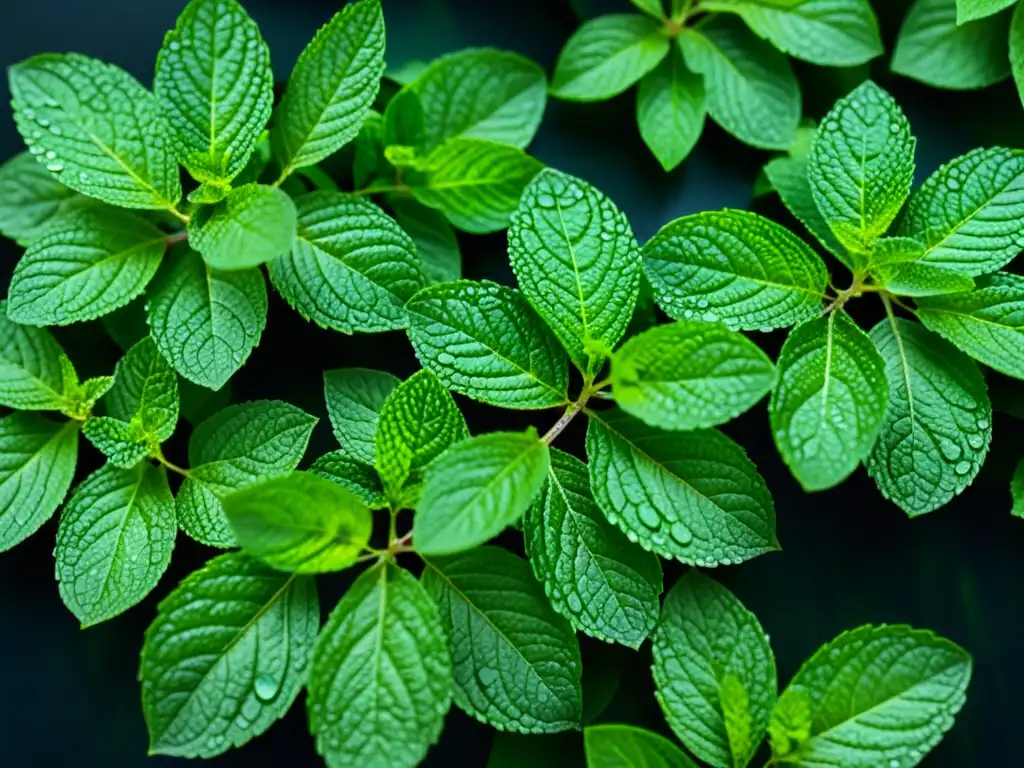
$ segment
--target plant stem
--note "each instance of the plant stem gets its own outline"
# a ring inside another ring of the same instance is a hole
[[[391,192],[409,193],[410,189],[406,184],[397,184],[395,185],[368,187],[354,191],[350,194],[357,196],[361,196]]]
[[[171,205],[167,209],[169,212],[181,221],[186,224],[190,222],[190,216],[187,215],[178,210],[175,206]]]
[[[570,405],[556,423],[542,436],[542,441],[550,446],[553,442],[572,421],[585,407],[591,396],[595,394],[597,389],[591,382],[587,381],[578,399]],[[606,385],[602,382],[601,386]]]
[[[276,187],[280,187],[283,182],[290,176],[293,171],[293,169],[289,167],[283,169],[279,177],[273,182],[272,186]]]
[[[187,478],[189,474],[188,470],[180,467],[167,460],[163,453],[161,448],[157,445],[153,458],[167,469],[179,474]]]
[[[168,247],[173,245],[187,240],[188,235],[186,229],[168,236],[166,242]]]

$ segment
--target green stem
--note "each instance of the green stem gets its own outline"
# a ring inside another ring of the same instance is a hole
[[[187,230],[182,230],[182,231],[172,234],[167,237],[166,243],[168,247],[187,240],[188,236]]]
[[[169,212],[181,221],[186,224],[188,224],[190,220],[190,216],[187,215],[178,210],[176,206],[171,205],[167,209]]]
[[[406,184],[397,184],[395,185],[369,187],[353,191],[351,194],[358,196],[362,196],[383,193],[394,192],[407,193],[411,190]]]
[[[189,474],[188,470],[180,467],[167,460],[162,451],[161,447],[157,446],[153,455],[154,459],[167,469],[183,476],[187,478]]]
[[[558,421],[543,436],[541,440],[550,446],[579,413],[583,411],[590,398],[609,383],[608,379],[604,380],[597,385],[593,384],[593,380],[589,377],[584,383],[583,389],[578,399],[570,404]]]

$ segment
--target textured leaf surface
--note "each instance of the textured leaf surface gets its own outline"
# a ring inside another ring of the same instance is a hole
[[[962,25],[966,22],[990,16],[1014,4],[1017,0],[956,0],[957,14],[957,23]]]
[[[534,429],[524,433],[498,432],[478,436],[458,443],[449,449],[426,469],[422,496],[416,507],[413,537],[417,551],[430,555],[442,555],[466,550],[484,543],[521,517],[540,491],[548,472],[549,454],[547,445],[540,439]]]
[[[429,287],[417,294],[407,305],[409,316],[409,336],[420,362],[435,373],[446,387],[478,400],[503,407],[528,409],[554,407],[566,403],[568,379],[564,353],[553,335],[519,293],[510,288],[487,282],[458,281]]]
[[[323,327],[347,333],[383,331],[404,328],[407,322],[403,305],[425,283],[414,243],[389,216],[368,200],[337,192],[319,190],[298,199],[298,231],[292,251],[269,264],[269,272],[273,284],[290,305],[304,317]]]
[[[703,76],[707,92],[707,110],[711,117],[727,131],[743,142],[766,149],[787,149],[793,140],[801,117],[802,105],[799,85],[786,58],[767,42],[757,37],[738,19],[720,16],[696,29],[686,29],[678,40],[689,68]]]
[[[3,300],[0,304],[0,405],[21,410],[59,410],[64,404],[64,387],[61,362],[63,352],[51,334],[46,329],[14,323],[8,316],[8,302]]]
[[[270,53],[255,24],[237,0],[192,0],[179,16],[175,29],[167,34],[157,59],[154,90],[172,130],[172,143],[178,159],[200,182],[232,179],[243,170],[271,113],[274,77],[270,65]]]
[[[27,246],[41,235],[61,216],[83,204],[84,199],[62,183],[27,151],[13,157],[0,166],[0,234]]]
[[[764,167],[767,177],[789,211],[798,219],[826,250],[836,256],[845,264],[852,267],[855,262],[835,236],[816,205],[808,176],[808,158],[783,157],[772,160]]]
[[[688,69],[678,46],[673,46],[671,51],[656,68],[641,80],[638,88],[636,114],[641,137],[666,171],[674,169],[688,156],[703,132],[706,112],[706,96],[703,78]]]
[[[871,337],[884,359],[889,391],[889,402],[884,424],[877,443],[867,462],[868,471],[884,495],[912,516],[928,513],[944,505],[973,481],[988,451],[991,438],[992,411],[984,380],[975,363],[949,343],[915,323],[903,320],[879,322],[871,332]]]
[[[674,743],[660,735],[647,730],[631,726],[606,724],[584,728],[584,743],[588,768],[677,768],[696,768],[696,764]]]
[[[886,266],[873,270],[877,283],[896,296],[924,297],[958,293],[973,290],[975,283],[971,277],[947,268],[926,263],[904,263]]]
[[[422,585],[438,604],[452,656],[455,704],[473,717],[500,730],[528,733],[550,733],[579,727],[582,710],[581,677],[582,666],[577,641],[568,622],[552,609],[539,583],[534,578],[527,562],[500,548],[484,547],[450,557],[431,559],[423,572]]]
[[[314,578],[285,575],[239,552],[219,556],[186,578],[159,606],[157,617],[147,630],[140,666],[143,708],[149,732],[151,753],[188,757],[213,757],[257,737],[288,711],[303,686],[319,626],[319,605]]]
[[[865,626],[843,634],[820,649],[801,668],[786,691],[804,693],[810,705],[812,727],[807,742],[783,759],[784,764],[810,768],[871,768],[896,765],[911,767],[918,765],[953,724],[953,718],[963,705],[972,667],[971,657],[955,644],[928,632],[903,626]]]
[[[93,625],[124,612],[139,602],[154,588],[170,562],[176,531],[174,504],[164,470],[144,462],[129,470],[107,465],[91,475],[76,488],[62,513],[55,549],[56,575],[62,600],[84,626]]]
[[[174,254],[175,263],[154,285],[147,306],[147,318],[152,336],[160,352],[180,375],[201,386],[218,391],[245,362],[257,344],[265,327],[268,303],[266,287],[262,274],[257,270],[222,271],[210,268],[195,251]]]
[[[340,450],[328,453],[320,457],[309,467],[309,471],[336,483],[357,496],[372,509],[383,509],[389,506],[379,474],[373,467],[350,457]]]
[[[530,507],[524,519],[523,530],[534,573],[543,584],[553,607],[570,621],[573,627],[593,637],[638,648],[654,629],[659,614],[659,596],[662,590],[661,568],[657,558],[631,542],[607,521],[593,499],[587,466],[572,455],[552,449],[546,485],[541,495]]]
[[[283,190],[266,185],[248,184],[232,190],[223,201],[212,206],[200,208],[192,217],[188,229],[189,244],[202,254],[203,258],[211,267],[228,270],[247,269],[277,258],[294,247],[296,235],[296,206]]]
[[[315,164],[355,138],[376,96],[384,69],[384,20],[379,0],[359,0],[345,6],[321,29],[300,55],[290,76],[285,93],[276,110],[272,140],[276,157],[286,171]]]
[[[826,316],[805,322],[793,330],[783,346],[778,363],[778,381],[769,405],[771,425],[780,454],[805,489],[812,491],[832,487],[850,475],[872,450],[886,415],[887,389],[884,362],[868,336],[840,309]]]
[[[149,449],[138,429],[125,422],[110,417],[95,417],[87,420],[83,426],[82,433],[96,449],[106,456],[111,465],[130,470],[147,456]]]
[[[746,330],[787,327],[820,312],[828,277],[825,265],[809,246],[786,229],[754,213],[727,209],[722,211],[700,213],[680,218],[666,224],[643,248],[645,270],[653,288],[656,300],[669,316],[679,320],[695,318],[711,322],[723,321],[730,328]]]
[[[741,447],[716,430],[668,432],[653,428],[617,409],[591,414],[586,443],[592,491],[607,519],[648,550],[689,563],[707,567],[740,562],[777,549],[774,506],[766,485]]]
[[[324,372],[324,386],[327,408],[334,434],[345,453],[367,464],[373,464],[375,460],[375,439],[380,410],[387,397],[400,382],[398,378],[387,372],[358,368],[346,368]]]
[[[17,126],[32,153],[51,173],[58,174],[62,184],[79,192],[123,207],[151,209],[170,208],[180,200],[181,190],[178,167],[173,155],[168,125],[161,113],[157,99],[129,74],[112,65],[77,54],[42,54],[10,67],[8,76]]]
[[[65,497],[73,479],[77,458],[78,426],[76,422],[55,422],[33,413],[12,413],[0,419],[0,552],[7,551],[33,534],[48,520]]]
[[[398,224],[412,238],[421,262],[421,268],[428,283],[455,281],[462,277],[462,260],[459,245],[454,231],[443,215],[438,211],[427,207],[410,198],[395,198],[390,203],[392,212]]]
[[[729,590],[694,569],[679,579],[666,598],[653,643],[653,672],[658,700],[672,729],[691,752],[711,765],[721,768],[743,767],[747,764],[764,736],[776,698],[776,673],[774,657],[766,635],[756,618]],[[729,731],[729,714],[723,705],[730,683],[746,696],[750,733],[746,751],[738,751]]]
[[[1012,15],[1009,38],[1009,57],[1011,65],[1011,71],[1021,99],[1024,103],[1024,11],[1019,3]]]
[[[179,411],[179,395],[176,375],[173,370],[159,353],[152,339],[147,337],[131,348],[115,369],[115,381],[105,398],[108,415],[123,422],[137,421],[139,439],[153,439],[160,443],[170,438],[176,427]]]
[[[30,246],[15,269],[9,289],[8,314],[14,321],[39,325],[63,325],[97,318],[127,304],[142,292],[158,268],[166,246],[166,236],[152,224],[135,214],[111,208],[89,207],[62,218]]]
[[[641,273],[640,252],[627,219],[607,197],[582,180],[547,168],[536,176],[526,189],[510,224],[508,236],[509,256],[522,293],[559,338],[577,367],[588,373],[597,373],[605,356],[592,353],[594,348],[612,350],[622,336],[636,303]]]
[[[696,321],[680,321],[675,323],[657,326],[628,340],[613,356],[611,378],[616,402],[626,412],[658,428],[687,430],[718,425],[730,420],[752,407],[770,391],[775,381],[775,368],[767,356],[753,343],[740,334],[718,325]]]

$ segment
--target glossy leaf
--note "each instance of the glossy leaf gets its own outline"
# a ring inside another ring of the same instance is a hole
[[[159,443],[169,439],[174,432],[179,414],[179,395],[176,375],[160,354],[151,338],[147,337],[132,347],[118,364],[115,373],[115,381],[105,400],[108,415],[123,422],[137,422],[138,437],[143,440],[151,439]]]
[[[375,439],[380,410],[387,397],[401,381],[388,372],[357,368],[346,368],[324,372],[324,389],[328,412],[335,437],[345,453],[367,464],[375,462]]]
[[[284,191],[267,185],[249,184],[233,189],[219,204],[201,208],[193,215],[188,227],[189,244],[202,255],[205,262],[213,268],[227,270],[247,269],[275,259],[293,248],[296,241],[296,206]]]
[[[808,158],[783,157],[772,160],[765,167],[765,172],[769,181],[793,216],[798,219],[828,252],[834,255],[850,268],[864,261],[855,255],[849,254],[833,233],[817,206],[808,176]]]
[[[703,78],[688,69],[678,46],[674,47],[656,68],[641,79],[637,93],[636,117],[641,137],[666,171],[674,169],[689,155],[703,132],[706,112],[706,96]]]
[[[389,504],[380,476],[374,468],[348,456],[340,450],[325,454],[314,461],[308,471],[338,484],[358,497],[371,509],[385,509]]]
[[[0,304],[0,405],[21,410],[60,410],[65,404],[61,359],[64,353],[47,329],[17,324],[8,318],[8,302],[3,300]]]
[[[459,245],[455,232],[441,212],[427,207],[410,198],[397,198],[391,201],[391,210],[396,221],[413,241],[420,259],[420,265],[427,283],[434,283],[454,281],[462,278],[462,259]]]
[[[86,203],[85,199],[63,184],[28,152],[21,152],[0,165],[0,234],[26,246],[39,237],[58,219]]]
[[[584,728],[584,743],[588,768],[687,768],[696,768],[696,764],[674,743],[660,735],[634,726],[603,724]]]

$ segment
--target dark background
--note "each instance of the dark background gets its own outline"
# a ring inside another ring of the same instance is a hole
[[[1020,422],[997,414],[993,452],[973,487],[942,510],[913,521],[881,498],[863,469],[834,491],[807,496],[790,478],[771,443],[765,402],[725,429],[750,452],[774,493],[783,552],[715,572],[761,620],[777,654],[781,688],[813,650],[842,631],[865,623],[905,623],[933,629],[970,649],[976,661],[967,704],[947,738],[924,762],[924,766],[1015,766],[1024,677],[1020,588],[1024,581],[1024,522],[1010,518],[1009,479],[1022,448]],[[214,553],[180,535],[170,570],[151,597],[125,615],[83,632],[62,604],[52,577],[56,517],[30,540],[0,557],[0,760],[4,766],[88,766],[169,768],[185,761],[145,756],[147,741],[135,676],[142,636],[160,598]],[[749,207],[751,184],[768,155],[732,140],[711,123],[688,162],[666,175],[641,143],[634,123],[634,91],[603,104],[577,105],[553,101],[531,151],[547,163],[583,177],[603,190],[626,211],[641,243],[666,222],[683,214],[726,206]],[[549,69],[582,15],[631,9],[626,0],[385,0],[390,65],[470,46],[489,45],[520,51]],[[119,64],[148,85],[158,45],[184,3],[179,0],[4,0],[0,16],[0,62],[6,65],[41,51],[77,51]],[[403,334],[347,337],[307,325],[274,295],[263,342],[232,383],[237,401],[276,396],[323,417],[307,455],[311,458],[335,447],[326,422],[320,375],[323,369],[348,366],[382,367],[405,377],[416,367]],[[1010,82],[976,93],[945,93],[890,76],[886,56],[870,65],[870,75],[891,90],[908,112],[918,139],[918,180],[949,158],[979,145],[1016,144],[1024,114]],[[621,675],[622,683],[603,720],[638,723],[668,733],[652,695],[647,647],[637,654],[584,640],[586,706],[595,711]],[[285,80],[297,53],[340,6],[338,0],[250,0],[245,3],[270,45],[278,81]],[[215,766],[321,766],[307,732],[301,699],[285,719],[246,747],[211,761]],[[431,750],[427,764],[484,766],[494,734],[453,708],[440,744]],[[504,758],[491,765],[573,765],[580,759],[581,737],[573,733],[550,737],[498,736]],[[57,334],[82,374],[110,373],[119,353],[97,322],[63,329]],[[869,72],[867,66],[844,72],[795,64],[804,88],[806,114],[817,117]],[[466,275],[511,282],[502,235],[462,238]],[[461,400],[474,431],[549,426],[558,414],[501,412]],[[876,0],[889,51],[908,2]],[[343,574],[319,579],[324,616],[342,594],[351,576]],[[0,157],[23,150],[12,120],[0,120]],[[183,422],[166,450],[171,460],[183,463],[190,425]],[[3,241],[0,270],[5,287],[19,250]],[[878,319],[878,308],[867,298],[853,310],[867,326]],[[96,452],[82,441],[80,476],[99,465]],[[575,423],[559,444],[577,451],[582,447],[582,426]],[[774,198],[754,204],[764,213],[792,223]],[[1017,385],[990,376],[995,398],[1001,399]],[[777,333],[757,338],[775,356],[783,337]],[[683,569],[666,563],[667,588]]]

